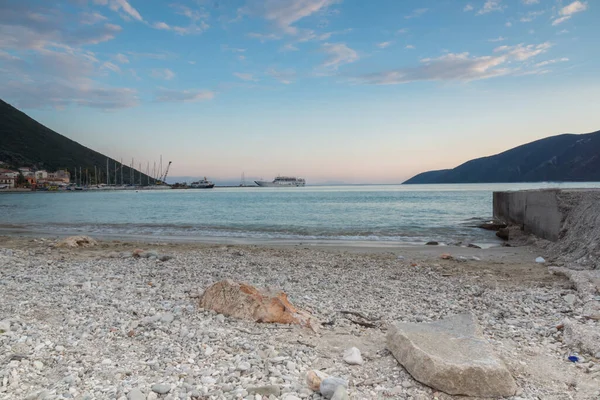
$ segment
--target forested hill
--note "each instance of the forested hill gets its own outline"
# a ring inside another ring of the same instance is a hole
[[[518,182],[569,181],[600,181],[600,131],[587,134],[565,134],[549,137],[516,147],[496,155],[471,160],[453,169],[430,171],[419,174],[408,180],[404,184],[475,183]]]
[[[99,172],[98,182],[106,182],[106,172],[107,158],[109,162],[109,173],[111,177],[110,182],[114,184],[115,160],[80,144],[44,126],[4,101],[0,100],[0,160],[12,167],[33,167],[50,171],[55,171],[59,169],[67,169],[73,175],[75,168],[87,169],[93,173],[95,166]],[[123,180],[125,184],[130,183],[130,168],[123,165]],[[121,174],[120,165],[116,165],[118,179],[120,184]],[[146,175],[142,174],[142,183],[146,184],[148,180]],[[136,170],[134,181],[139,183],[139,174]]]

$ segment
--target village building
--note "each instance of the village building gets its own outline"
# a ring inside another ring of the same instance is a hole
[[[15,187],[15,182],[16,178],[11,175],[0,173],[0,189],[6,189],[6,188],[10,189]]]

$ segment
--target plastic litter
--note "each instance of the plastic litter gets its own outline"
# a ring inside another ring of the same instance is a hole
[[[537,257],[535,260],[536,263],[545,263],[545,259],[542,257]]]
[[[574,363],[578,362],[579,360],[580,359],[576,356],[570,356],[569,355],[568,360]]]

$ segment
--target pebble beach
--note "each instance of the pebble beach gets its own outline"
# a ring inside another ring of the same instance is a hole
[[[600,399],[600,355],[579,353],[565,339],[561,325],[566,317],[598,330],[598,321],[581,318],[583,303],[575,286],[565,277],[547,272],[552,259],[536,262],[540,250],[530,246],[481,249],[453,246],[421,246],[375,249],[297,245],[277,246],[102,241],[90,248],[57,248],[57,238],[0,237],[0,399],[253,399],[324,399],[307,385],[306,374],[314,369],[348,381],[347,399],[460,399],[418,383],[398,362],[386,347],[386,328],[393,322],[427,322],[466,312],[473,313],[497,356],[504,361],[519,387],[513,399]],[[209,285],[224,279],[283,290],[295,306],[315,316],[321,322],[317,331],[293,325],[265,324],[236,319],[200,308],[198,299]],[[349,363],[345,356],[352,347],[359,350],[362,363]],[[133,257],[135,249],[143,249],[149,257]],[[579,362],[570,362],[568,356],[577,355]],[[452,256],[442,260],[442,253]]]

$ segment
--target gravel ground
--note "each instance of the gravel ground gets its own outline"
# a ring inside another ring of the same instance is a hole
[[[570,363],[566,357],[575,354],[563,343],[562,332],[556,328],[565,317],[597,327],[598,321],[582,321],[579,296],[566,278],[547,274],[547,264],[536,264],[530,249],[489,249],[443,248],[455,258],[441,261],[438,250],[415,248],[355,252],[337,248],[288,247],[140,244],[105,242],[92,249],[56,249],[52,239],[0,238],[0,399],[322,399],[307,387],[304,374],[315,368],[348,380],[350,399],[454,399],[414,381],[385,348],[386,325],[394,321],[421,322],[469,311],[474,313],[497,354],[504,360],[520,388],[515,399],[600,399],[600,363],[595,357],[579,353],[580,363]],[[252,323],[233,319],[198,308],[198,297],[209,284],[226,279],[283,289],[295,305],[314,314],[323,324],[317,334],[299,327]],[[136,247],[174,256],[167,261],[123,256]],[[343,352],[353,346],[361,350],[364,365],[349,365],[343,361]],[[360,312],[366,319],[340,311]]]

